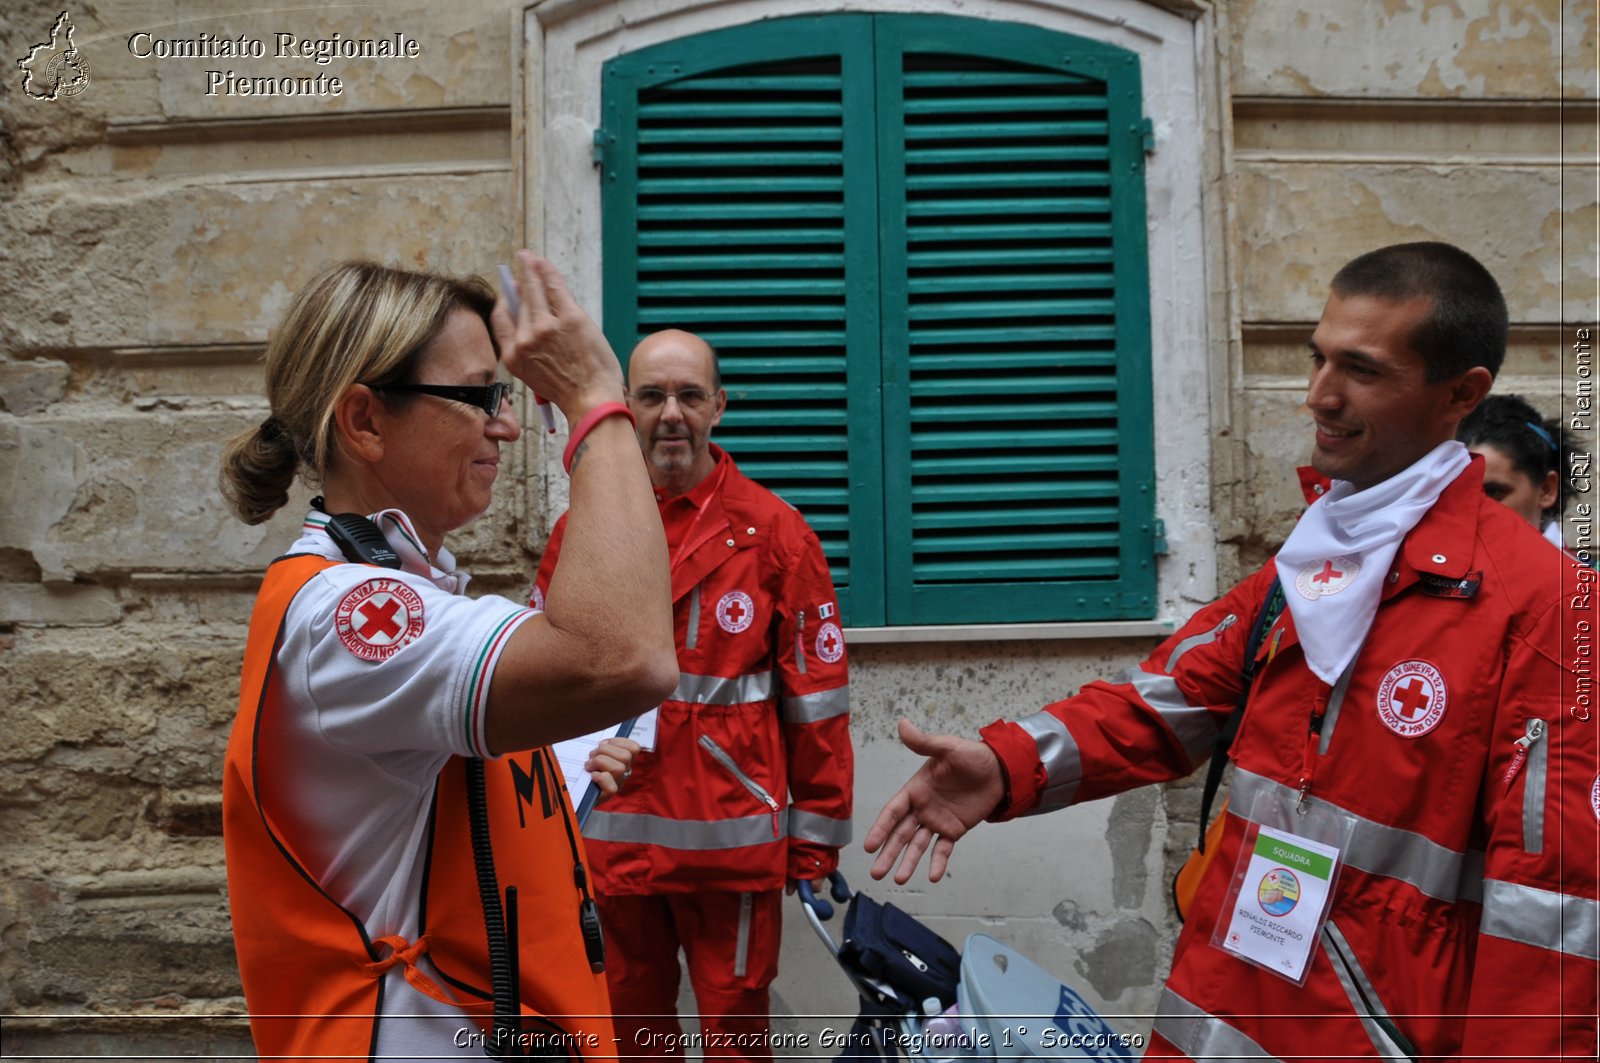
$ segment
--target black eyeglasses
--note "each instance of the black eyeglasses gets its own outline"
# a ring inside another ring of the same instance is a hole
[[[648,409],[655,409],[664,405],[668,398],[675,398],[682,408],[697,411],[705,407],[711,399],[711,394],[703,389],[694,387],[684,388],[674,392],[668,392],[662,389],[653,387],[642,387],[631,393],[636,401],[642,406]]]
[[[508,398],[512,385],[507,382],[497,382],[486,386],[461,386],[414,384],[395,384],[373,385],[372,390],[381,392],[417,393],[439,397],[473,406],[482,410],[491,418],[498,416],[504,401]]]

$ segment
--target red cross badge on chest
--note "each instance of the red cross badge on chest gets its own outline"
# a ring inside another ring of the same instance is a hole
[[[1385,726],[1402,737],[1415,738],[1427,734],[1438,726],[1446,710],[1448,697],[1444,678],[1436,666],[1422,660],[1411,660],[1399,664],[1390,669],[1381,682],[1377,697],[1378,714]]]
[[[718,601],[715,612],[719,626],[728,633],[737,634],[749,628],[755,620],[755,606],[752,597],[739,589],[725,593]]]
[[[1315,600],[1321,597],[1336,594],[1351,585],[1362,566],[1354,557],[1340,556],[1329,559],[1313,562],[1302,569],[1295,579],[1295,587],[1299,594],[1308,600]]]
[[[347,593],[340,601],[335,614],[335,628],[343,645],[354,655],[363,660],[375,662],[386,660],[420,635],[424,628],[424,609],[422,599],[407,583],[391,578],[376,578],[368,580]]]

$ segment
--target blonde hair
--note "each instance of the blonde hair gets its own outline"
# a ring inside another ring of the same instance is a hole
[[[222,457],[218,486],[233,512],[247,524],[260,524],[285,504],[297,472],[315,487],[326,474],[333,440],[333,416],[338,401],[354,383],[376,385],[411,382],[423,354],[454,309],[466,309],[487,321],[495,300],[487,284],[477,277],[456,278],[434,273],[399,270],[364,261],[348,261],[329,268],[309,282],[294,296],[266,351],[266,391],[272,413],[264,422],[229,441]]]

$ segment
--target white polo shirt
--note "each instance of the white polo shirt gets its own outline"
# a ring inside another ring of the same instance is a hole
[[[489,680],[511,633],[535,611],[496,595],[470,599],[460,593],[469,579],[444,549],[431,564],[408,518],[394,509],[372,516],[403,563],[400,570],[344,562],[319,572],[294,596],[275,657],[276,680],[293,712],[261,723],[261,795],[285,835],[326,893],[364,923],[372,938],[396,933],[415,941],[425,836],[436,776],[451,755],[488,757],[484,731]],[[448,1016],[447,1023],[385,1023],[381,1029],[381,1054],[481,1055],[441,1041],[462,1024],[460,1014],[414,990],[395,970],[387,975],[385,1013]],[[345,559],[327,531],[328,515],[313,510],[288,553]]]

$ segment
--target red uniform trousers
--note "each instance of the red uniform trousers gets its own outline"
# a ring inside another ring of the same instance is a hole
[[[640,1059],[682,1058],[683,1054],[677,1008],[680,981],[678,951],[683,949],[699,1014],[703,1056],[770,1062],[770,985],[776,976],[782,921],[783,889],[750,893],[715,891],[645,895],[601,896],[597,898],[607,945],[607,978],[620,1057]]]

